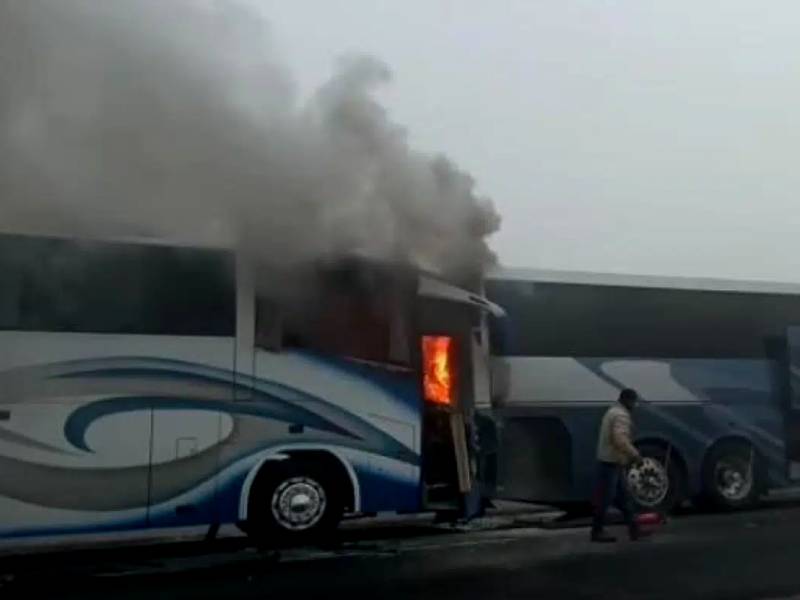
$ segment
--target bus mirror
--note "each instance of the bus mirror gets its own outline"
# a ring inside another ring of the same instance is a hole
[[[501,406],[506,404],[508,398],[510,385],[510,368],[506,360],[497,358],[491,358],[491,394],[492,404],[496,406]]]

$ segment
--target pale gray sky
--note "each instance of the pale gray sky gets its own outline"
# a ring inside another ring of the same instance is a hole
[[[800,6],[796,1],[684,0],[654,1],[503,0],[495,3],[477,0],[255,0],[271,19],[279,48],[305,91],[325,78],[335,57],[343,53],[366,50],[390,63],[396,80],[383,96],[394,119],[408,128],[413,146],[446,153],[475,176],[482,191],[493,198],[504,223],[492,242],[504,263],[535,267],[800,281],[800,206],[797,198],[800,170],[795,164],[800,138]]]

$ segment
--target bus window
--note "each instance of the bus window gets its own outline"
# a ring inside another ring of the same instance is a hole
[[[279,326],[269,324],[278,318],[267,313],[278,310],[277,303],[265,302],[257,304],[257,322],[263,322],[256,336],[269,336],[267,329],[272,329],[271,336],[280,336],[280,345],[305,348],[328,354],[372,362],[397,365],[410,364],[410,355],[407,307],[401,292],[388,280],[384,280],[373,274],[360,272],[355,269],[339,269],[323,272],[315,283],[317,287],[314,300],[298,302],[290,306],[281,306]]]
[[[92,242],[10,235],[1,235],[0,243],[0,330],[173,335],[233,336],[235,324],[235,296],[232,257],[221,251],[130,244]]]

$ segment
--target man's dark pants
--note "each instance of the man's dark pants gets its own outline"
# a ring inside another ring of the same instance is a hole
[[[603,532],[607,511],[611,505],[615,504],[622,513],[626,524],[632,533],[636,531],[636,527],[631,500],[625,481],[625,472],[622,466],[617,464],[598,461],[595,489],[593,498],[594,514],[592,529],[593,533]]]

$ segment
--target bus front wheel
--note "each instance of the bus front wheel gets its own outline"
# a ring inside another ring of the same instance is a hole
[[[275,545],[287,545],[318,540],[335,530],[343,514],[343,502],[339,484],[322,466],[309,459],[292,458],[272,465],[257,477],[249,503],[247,533],[260,544]]]

